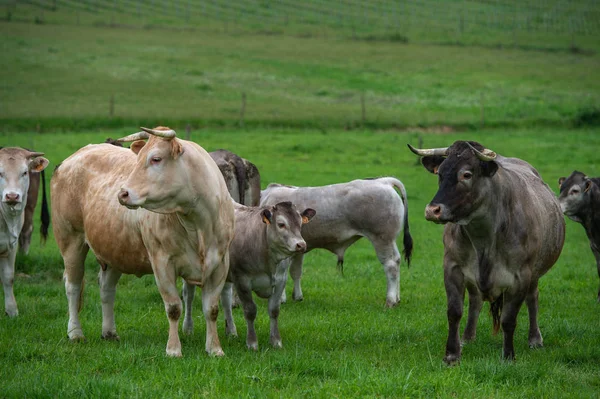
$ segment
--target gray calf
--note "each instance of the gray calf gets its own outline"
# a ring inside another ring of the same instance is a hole
[[[562,177],[559,180],[560,191],[559,200],[563,213],[573,220],[579,223],[584,227],[590,243],[590,247],[595,257],[598,274],[600,278],[600,178],[589,178],[583,172],[574,171],[568,178]],[[596,299],[600,302],[600,288]]]
[[[247,345],[249,349],[258,350],[258,344],[254,324],[257,309],[252,296],[253,290],[260,298],[268,298],[268,308],[270,319],[270,344],[277,349],[282,346],[278,325],[278,317],[280,309],[281,295],[284,291],[290,256],[306,251],[306,244],[301,235],[301,226],[307,223],[316,213],[313,209],[307,208],[300,214],[290,202],[282,202],[273,206],[257,207],[249,207],[235,204],[235,235],[230,247],[230,266],[227,279],[221,295],[221,302],[225,313],[226,335],[238,336],[232,313],[232,286],[234,286],[241,302],[247,324]],[[194,286],[184,283],[184,298],[186,311],[184,322],[184,331],[191,332],[193,325],[191,314],[191,306],[194,294]]]
[[[379,260],[383,266],[387,279],[386,307],[394,307],[400,300],[400,281],[399,270],[400,254],[395,240],[403,230],[404,254],[409,266],[413,243],[409,230],[406,192],[402,183],[394,177],[384,177],[375,179],[366,179],[318,187],[298,187],[270,184],[261,194],[261,205],[270,205],[283,201],[290,201],[300,208],[312,208],[317,211],[317,215],[312,222],[302,228],[302,235],[307,244],[307,251],[317,248],[324,248],[336,254],[338,259],[338,268],[342,269],[345,250],[362,237],[366,237],[373,245]],[[300,283],[304,253],[293,255],[290,273],[294,281],[293,300],[302,300],[303,296]],[[285,300],[285,292],[281,299]]]

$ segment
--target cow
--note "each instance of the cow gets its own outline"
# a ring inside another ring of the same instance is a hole
[[[290,201],[300,208],[311,208],[316,210],[317,214],[311,223],[302,227],[302,235],[307,244],[307,252],[317,248],[324,248],[337,255],[337,267],[342,272],[345,250],[362,237],[366,237],[373,245],[379,260],[383,266],[387,279],[386,307],[393,307],[400,302],[400,277],[399,272],[400,254],[395,240],[403,230],[404,257],[408,265],[410,264],[413,242],[409,230],[407,196],[404,186],[399,180],[393,177],[383,177],[374,179],[361,179],[348,182],[316,187],[303,187],[287,186],[275,183],[269,184],[267,188],[261,192],[261,206],[273,205],[285,201]],[[299,301],[303,300],[301,285],[302,266],[304,253],[298,253],[291,258],[290,274],[294,282],[293,299]],[[285,301],[285,291],[281,299]]]
[[[120,143],[133,141],[130,149],[107,144],[88,145],[67,158],[55,171],[51,180],[51,205],[54,235],[65,264],[64,278],[69,311],[68,336],[71,341],[82,340],[84,336],[78,315],[83,292],[84,262],[87,253],[90,248],[102,266],[99,276],[103,318],[101,338],[118,340],[114,316],[114,304],[116,285],[122,273],[138,275],[153,274],[163,300],[169,324],[169,334],[166,350],[168,356],[181,357],[181,345],[178,333],[178,322],[183,308],[176,284],[177,277],[181,277],[189,283],[202,286],[202,302],[206,325],[206,350],[210,355],[223,356],[216,328],[219,297],[227,276],[229,263],[228,249],[233,237],[234,211],[224,180],[217,166],[205,150],[195,143],[177,138],[175,131],[165,127],[156,127],[119,139]]]
[[[231,196],[238,203],[249,206],[258,206],[260,199],[260,175],[256,166],[249,161],[227,150],[219,149],[214,151],[208,152],[218,166],[224,178]]]
[[[19,236],[18,243],[19,252],[27,255],[29,251],[33,229],[33,220],[35,209],[37,205],[40,185],[41,181],[42,191],[41,220],[40,232],[42,244],[46,242],[49,228],[50,218],[46,194],[45,181],[45,170],[38,172],[31,170],[29,172],[29,187],[27,191],[27,200],[24,212],[24,222]],[[24,149],[31,152],[31,149]],[[4,148],[0,146],[0,149]]]
[[[475,338],[477,322],[483,301],[491,302],[494,334],[503,329],[503,359],[515,359],[513,339],[518,313],[522,304],[526,302],[529,315],[529,347],[543,347],[543,339],[537,323],[538,303],[538,281],[556,262],[561,252],[565,235],[565,223],[556,197],[534,168],[522,159],[504,157],[474,141],[457,141],[448,148],[418,149],[408,145],[415,154],[422,156],[421,162],[428,171],[438,175],[439,189],[425,209],[425,218],[435,223],[445,224],[443,237],[444,251],[443,265],[449,330],[444,361],[450,365],[459,363],[461,355],[461,344],[459,336],[459,325],[463,311],[465,287],[469,294],[468,318],[462,338],[467,343]]]
[[[5,147],[0,150],[0,192],[2,196],[0,204],[0,276],[3,285],[5,304],[5,313],[10,317],[18,317],[18,309],[13,290],[15,261],[16,257],[18,240],[23,228],[31,173],[39,173],[45,169],[49,162],[41,152],[32,152],[28,150],[16,147]]]
[[[258,351],[258,344],[254,325],[257,309],[252,297],[253,290],[259,297],[268,299],[268,310],[270,318],[270,343],[275,348],[281,348],[282,344],[278,326],[278,318],[280,309],[281,295],[285,288],[290,257],[295,254],[304,252],[307,246],[301,235],[301,226],[309,222],[315,214],[315,210],[308,208],[301,213],[289,202],[282,202],[273,206],[251,207],[235,204],[235,234],[230,249],[230,269],[221,297],[221,302],[225,315],[226,335],[238,336],[232,313],[232,286],[234,286],[242,305],[247,325],[247,348]],[[193,328],[193,320],[191,316],[191,307],[194,295],[194,286],[184,283],[184,296],[185,310],[184,329],[190,332]]]
[[[578,171],[574,171],[566,178],[562,176],[559,180],[560,193],[558,198],[562,212],[572,220],[581,224],[584,228],[590,243],[591,250],[596,260],[596,264],[599,277],[600,277],[600,178],[592,178],[588,177],[583,173]],[[596,299],[600,302],[600,288]]]

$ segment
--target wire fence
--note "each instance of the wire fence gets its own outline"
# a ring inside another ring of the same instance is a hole
[[[394,38],[414,41],[481,40],[495,40],[499,42],[518,36],[522,42],[549,35],[591,37],[600,37],[600,1],[592,0],[371,0],[121,0],[0,0],[0,4],[6,8],[6,19],[25,20],[41,23],[64,23],[122,25],[146,27],[211,28],[231,29],[253,32],[315,36],[322,35],[342,35],[360,39]]]

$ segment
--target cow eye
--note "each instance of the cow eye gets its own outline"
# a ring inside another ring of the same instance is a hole
[[[22,176],[25,176],[29,173],[26,171],[24,172],[23,172]]]
[[[463,174],[463,180],[470,180],[472,177],[472,172],[466,171]]]
[[[281,229],[285,228],[285,224],[280,222],[280,223],[277,224],[280,229]]]
[[[153,164],[157,164],[161,162],[162,160],[162,158],[158,157],[152,157],[151,159],[151,163]]]
[[[579,193],[581,191],[577,188],[574,188],[571,192],[571,194],[575,195]]]

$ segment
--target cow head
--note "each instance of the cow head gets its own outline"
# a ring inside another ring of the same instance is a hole
[[[449,222],[460,224],[468,224],[470,220],[477,217],[480,206],[489,196],[491,192],[491,178],[496,173],[498,166],[494,160],[496,155],[493,151],[485,149],[482,145],[476,142],[458,141],[448,148],[426,149],[416,149],[409,145],[410,149],[416,154],[422,156],[422,164],[427,170],[439,176],[439,190],[425,209],[425,216],[427,220],[443,224]]]
[[[184,202],[182,198],[189,191],[187,182],[189,178],[187,168],[183,165],[182,156],[184,152],[182,143],[175,136],[175,131],[164,127],[158,127],[154,129],[141,128],[144,131],[117,140],[118,142],[133,141],[130,148],[137,156],[137,163],[118,194],[118,199],[121,204],[131,209],[141,207],[159,213],[169,213],[183,211],[180,206]],[[148,139],[147,143],[139,139]]]
[[[265,209],[261,213],[262,220],[267,226],[267,238],[269,242],[269,248],[275,250],[280,253],[291,255],[298,252],[302,253],[306,251],[306,243],[301,235],[301,225],[309,222],[316,213],[315,209],[307,208],[301,214],[291,202],[281,202]]]
[[[0,192],[2,196],[1,203],[3,207],[8,207],[14,211],[22,211],[26,204],[27,193],[29,186],[29,172],[40,172],[45,169],[49,162],[46,158],[42,157],[45,154],[38,152],[32,152],[21,148],[13,147],[0,148]]]
[[[596,184],[583,173],[575,170],[568,178],[562,177],[559,180],[560,191],[558,199],[563,213],[575,221],[581,222],[581,218],[578,216],[585,214],[586,209],[590,209],[591,196],[590,192],[597,188]]]

